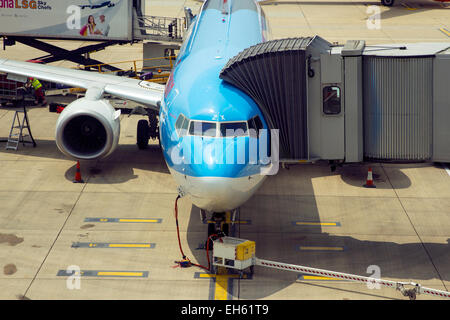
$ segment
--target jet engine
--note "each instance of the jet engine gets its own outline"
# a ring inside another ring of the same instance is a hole
[[[60,115],[56,124],[56,142],[59,149],[66,155],[73,158],[83,160],[90,160],[107,157],[114,151],[118,144],[120,133],[120,110],[116,111],[107,100],[93,100],[85,98],[81,98],[68,105]]]

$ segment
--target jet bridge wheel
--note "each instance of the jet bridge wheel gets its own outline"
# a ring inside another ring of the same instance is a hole
[[[396,0],[381,0],[382,5],[390,7],[394,5],[395,1]]]
[[[150,133],[150,129],[149,124],[147,120],[139,120],[137,127],[137,142],[138,148],[142,150],[143,149],[147,148],[147,147],[149,143]]]

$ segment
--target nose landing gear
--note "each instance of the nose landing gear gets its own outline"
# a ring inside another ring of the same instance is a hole
[[[210,220],[206,220],[206,211],[202,210],[200,212],[201,218],[203,223],[207,222],[208,230],[207,239],[215,240],[213,235],[222,236],[235,236],[236,230],[236,220],[239,215],[239,209],[234,209],[236,210],[225,212],[212,212]],[[210,249],[212,249],[212,241],[207,240],[206,246]]]

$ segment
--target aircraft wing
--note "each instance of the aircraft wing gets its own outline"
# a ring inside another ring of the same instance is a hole
[[[165,86],[145,81],[123,77],[92,72],[32,63],[16,61],[7,59],[0,59],[0,71],[7,73],[40,79],[48,82],[59,83],[70,86],[83,88],[87,89],[92,88],[100,88],[106,93],[122,98],[142,103],[151,107],[156,110],[159,110],[160,103],[163,97]]]

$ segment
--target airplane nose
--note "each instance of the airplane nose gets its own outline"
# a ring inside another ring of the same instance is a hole
[[[246,154],[246,141],[237,139],[198,139],[186,141],[182,149],[184,160],[190,160],[190,163],[185,163],[182,169],[182,173],[170,170],[184,191],[189,194],[194,205],[210,212],[221,212],[230,211],[239,207],[249,199],[259,187],[264,180],[265,176],[260,175],[260,167],[249,163],[249,158]]]
[[[203,177],[215,177],[232,178],[241,176],[245,170],[246,166],[245,164],[240,165],[222,164],[207,164],[197,165],[193,164],[189,166],[192,176]]]
[[[249,199],[259,187],[264,180],[265,176],[257,175],[237,178],[211,177],[187,177],[186,180],[187,184],[185,186],[186,190],[191,197],[193,204],[202,209],[212,212],[223,212],[230,211],[239,207]]]
[[[232,178],[242,176],[247,170],[249,166],[246,144],[245,140],[238,142],[232,139],[197,139],[190,144],[190,149],[188,150],[186,145],[183,147],[184,157],[190,160],[186,169],[187,174],[194,176],[215,177],[225,177]]]

